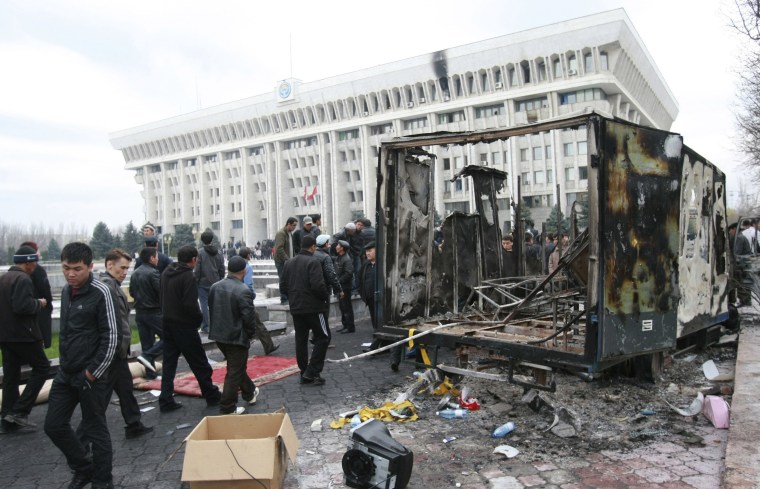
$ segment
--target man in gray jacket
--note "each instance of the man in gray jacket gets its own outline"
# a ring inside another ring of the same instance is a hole
[[[256,402],[259,390],[247,374],[247,360],[251,341],[255,334],[256,314],[251,291],[243,282],[246,271],[246,262],[241,256],[233,256],[229,261],[227,278],[216,283],[211,287],[209,295],[210,325],[209,338],[214,340],[227,361],[227,369],[220,404],[220,414],[244,414],[245,407],[236,407],[239,389],[244,400],[251,404]]]
[[[122,335],[117,354],[113,361],[111,381],[113,385],[113,390],[117,394],[122,415],[126,424],[125,431],[125,438],[131,439],[153,431],[153,427],[146,427],[141,421],[141,412],[133,391],[133,379],[128,363],[128,358],[131,344],[130,311],[128,299],[121,287],[121,283],[125,279],[132,259],[130,255],[123,250],[117,248],[109,251],[105,257],[105,263],[106,271],[100,273],[99,279],[110,288],[114,298],[114,302],[120,311],[119,315]]]
[[[224,260],[220,252],[212,243],[214,236],[213,231],[207,229],[201,235],[201,240],[203,247],[199,250],[196,265],[193,272],[198,286],[198,293],[203,320],[201,326],[201,333],[208,333],[209,327],[208,296],[210,288],[213,284],[224,278],[225,271],[224,266]]]

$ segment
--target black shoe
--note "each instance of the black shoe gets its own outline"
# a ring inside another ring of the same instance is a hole
[[[339,331],[340,334],[348,334],[355,333],[355,329],[344,329]]]
[[[21,427],[29,427],[33,428],[37,425],[34,423],[29,421],[27,415],[17,414],[8,414],[3,417],[2,421],[20,426]]]
[[[92,489],[114,489],[114,486],[112,482],[100,483],[94,482],[92,485]]]
[[[392,363],[390,367],[393,372],[398,372],[399,370],[399,365],[396,363]]]
[[[348,328],[344,327],[342,327],[342,328],[335,331],[337,333],[344,333],[342,332],[347,331]]]
[[[18,431],[23,428],[21,426],[14,423],[4,422],[6,421],[1,421],[0,424],[0,434],[7,434],[14,433]]]
[[[152,432],[154,429],[153,427],[149,427],[144,425],[140,422],[133,426],[129,426],[125,428],[125,439],[133,439],[145,434]]]
[[[174,402],[166,404],[160,406],[160,412],[171,412],[179,409],[183,407],[184,406],[180,403],[175,401]]]
[[[75,472],[73,478],[70,483],[67,487],[67,489],[82,489],[90,483],[92,479],[93,473],[90,469],[90,471],[80,472]]]
[[[310,385],[319,386],[324,385],[325,383],[325,379],[320,376],[318,376],[314,378],[302,377],[302,383]]]
[[[265,355],[269,355],[273,353],[277,350],[279,349],[280,345],[278,344],[279,345],[274,345],[269,351],[265,352]]]
[[[218,405],[221,399],[221,395],[217,395],[206,399],[206,403],[208,407],[213,407]]]

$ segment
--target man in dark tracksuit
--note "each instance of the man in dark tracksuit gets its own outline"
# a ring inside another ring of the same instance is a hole
[[[37,265],[38,255],[32,247],[22,246],[13,256],[14,265],[0,278],[0,348],[2,352],[4,377],[3,382],[0,432],[14,431],[24,426],[34,426],[27,420],[34,403],[47,378],[50,364],[43,349],[43,340],[38,323],[38,315],[48,302],[43,298],[35,298],[34,287],[31,277]],[[28,363],[32,368],[32,374],[21,396],[19,394],[21,367]]]
[[[163,340],[155,341],[156,336],[163,338],[160,297],[160,273],[157,268],[158,258],[156,248],[146,247],[141,250],[140,255],[144,266],[135,269],[130,279],[129,292],[135,302],[136,320],[141,346],[141,355],[136,359],[146,367],[146,378],[151,379],[156,377],[155,359],[163,353]]]
[[[209,295],[210,328],[209,338],[214,340],[227,361],[227,368],[220,406],[220,414],[243,414],[246,409],[242,407],[236,408],[239,389],[244,400],[251,404],[256,402],[259,390],[247,374],[247,363],[250,344],[256,329],[256,314],[251,291],[242,281],[245,275],[247,262],[241,256],[233,256],[228,263],[228,277],[212,285]]]
[[[202,345],[198,330],[203,318],[198,302],[198,289],[193,273],[197,261],[198,251],[194,246],[183,246],[178,250],[176,262],[167,267],[161,277],[160,299],[162,307],[163,353],[164,362],[159,405],[161,412],[168,412],[181,408],[182,404],[174,400],[174,383],[179,355],[184,356],[199,384],[203,396],[209,406],[217,405],[221,397],[219,390],[211,381],[212,371]]]
[[[339,303],[341,314],[342,329],[338,331],[341,334],[354,333],[355,329],[354,314],[351,296],[350,292],[354,275],[353,266],[353,261],[348,253],[350,246],[348,242],[340,240],[336,247],[337,256],[334,262],[337,276],[344,294],[340,296]]]
[[[212,231],[206,230],[201,235],[201,241],[203,245],[197,256],[197,263],[193,271],[197,284],[202,316],[201,333],[208,333],[208,295],[210,287],[215,283],[224,278],[225,272],[224,263],[224,259],[219,251],[212,243],[214,235]]]
[[[313,255],[316,250],[316,241],[311,235],[302,238],[300,254],[285,262],[279,284],[280,291],[286,293],[289,299],[289,305],[294,323],[297,361],[301,374],[301,384],[322,385],[326,381],[320,376],[331,337],[326,319],[329,293],[325,282],[320,263]],[[308,353],[309,332],[312,332],[314,345],[310,361]]]
[[[141,421],[141,414],[139,406],[133,392],[133,379],[128,362],[131,343],[131,330],[129,320],[130,309],[127,297],[120,285],[126,277],[132,257],[123,250],[119,249],[113,249],[106,254],[105,260],[106,272],[101,272],[99,278],[104,283],[111,289],[116,304],[120,313],[120,324],[122,332],[122,337],[116,357],[113,362],[112,375],[113,389],[118,397],[122,416],[126,424],[125,431],[125,438],[130,439],[152,431],[153,427],[146,427]]]
[[[61,254],[63,273],[67,283],[62,292],[60,331],[60,367],[51,387],[45,424],[45,432],[51,440],[64,454],[68,464],[75,474],[68,489],[82,489],[92,480],[92,489],[112,489],[112,447],[106,419],[106,411],[112,391],[111,379],[113,362],[121,342],[120,313],[113,300],[113,296],[108,286],[92,276],[92,250],[84,243],[75,242],[65,245]],[[84,436],[92,445],[92,461],[87,457],[84,446],[72,428],[70,419],[78,403],[82,413],[81,428]]]

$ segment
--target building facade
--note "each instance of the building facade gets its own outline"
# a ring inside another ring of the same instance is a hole
[[[280,81],[272,92],[110,134],[112,146],[122,152],[128,170],[134,171],[145,200],[145,217],[171,234],[176,224],[189,224],[198,232],[211,227],[222,240],[244,240],[249,243],[272,237],[288,217],[322,213],[324,229],[334,232],[350,220],[363,215],[374,221],[377,159],[381,142],[389,138],[439,131],[462,131],[515,126],[591,109],[642,125],[669,130],[678,112],[677,102],[624,11],[619,9],[427,54],[310,83],[289,79]],[[449,180],[467,164],[489,165],[507,172],[509,177],[500,206],[502,224],[510,228],[509,199],[519,194],[539,227],[556,203],[556,186],[563,210],[584,197],[587,186],[586,130],[550,131],[496,143],[435,149],[436,209],[442,217],[456,210],[468,212],[474,209],[468,179]]]

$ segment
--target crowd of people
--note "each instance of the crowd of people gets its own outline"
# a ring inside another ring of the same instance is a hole
[[[520,274],[518,265],[520,258],[514,250],[514,238],[510,233],[502,236],[502,251],[503,277],[513,277],[521,275],[527,276],[544,275],[552,273],[558,267],[561,256],[568,251],[569,243],[569,236],[564,233],[546,233],[543,244],[539,244],[540,235],[530,230],[526,230],[522,250],[525,256],[525,273]]]

